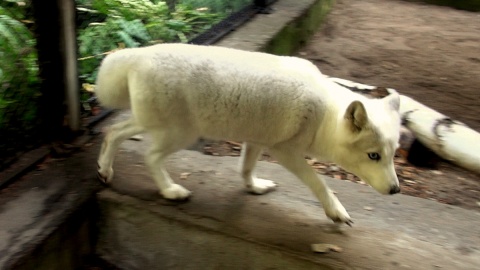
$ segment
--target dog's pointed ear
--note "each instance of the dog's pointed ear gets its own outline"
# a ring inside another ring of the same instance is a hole
[[[387,104],[387,106],[393,110],[398,111],[399,111],[400,107],[400,97],[398,93],[394,90],[391,90],[390,94],[384,98],[385,104]]]
[[[345,118],[348,122],[353,132],[354,131],[360,131],[364,128],[365,128],[368,122],[368,118],[367,113],[363,104],[359,101],[353,101],[348,107],[345,113],[344,119]]]

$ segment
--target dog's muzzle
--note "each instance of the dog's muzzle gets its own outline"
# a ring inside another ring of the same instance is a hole
[[[392,195],[400,192],[400,187],[398,186],[392,186],[389,193],[390,194]]]

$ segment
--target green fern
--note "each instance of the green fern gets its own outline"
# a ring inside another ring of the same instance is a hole
[[[19,128],[31,126],[36,114],[36,106],[34,105],[39,94],[35,86],[39,83],[38,75],[38,70],[37,57],[35,49],[35,41],[32,34],[24,24],[11,16],[17,14],[0,6],[0,60],[0,95],[0,130],[14,121]]]
[[[145,26],[141,21],[140,19],[137,19],[129,21],[123,20],[119,20],[117,21],[121,29],[134,40],[138,40],[139,41],[138,45],[140,45],[140,43],[144,43],[148,42],[151,38]]]
[[[121,18],[119,19],[109,18],[106,22],[94,24],[81,31],[79,37],[79,50],[81,58],[80,57],[79,65],[81,77],[85,82],[94,83],[99,63],[102,60],[106,53],[117,48],[122,44],[126,47],[137,47],[148,43],[151,39],[145,26],[138,20],[127,21],[127,20]]]
[[[79,63],[81,78],[84,82],[94,83],[99,65],[106,53],[119,47],[136,47],[165,42],[186,42],[222,19],[233,9],[246,5],[250,0],[238,0],[232,1],[216,0],[190,1],[176,0],[175,9],[171,12],[165,1],[149,0],[77,0],[77,4],[81,12],[81,17],[88,21],[87,27],[79,31],[79,50],[81,59]],[[205,5],[212,8],[199,8]]]
[[[94,2],[93,7],[100,12],[113,17],[117,16],[129,20],[140,19],[146,21],[148,21],[156,17],[163,17],[168,15],[168,8],[165,2],[162,1],[155,3],[149,0],[99,0]]]

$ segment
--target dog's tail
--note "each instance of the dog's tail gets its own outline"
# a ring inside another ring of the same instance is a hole
[[[130,68],[130,64],[129,49],[125,49],[113,53],[104,58],[100,66],[97,77],[95,89],[95,93],[102,106],[114,109],[126,109],[130,108],[130,99],[128,87],[128,75]]]

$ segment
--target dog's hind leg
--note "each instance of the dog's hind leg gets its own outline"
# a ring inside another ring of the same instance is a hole
[[[112,165],[114,161],[114,157],[117,150],[121,143],[130,137],[143,132],[143,128],[137,125],[132,117],[130,119],[117,123],[111,126],[108,130],[103,141],[98,160],[98,176],[101,181],[106,184],[112,181],[113,176],[113,172]]]
[[[293,149],[271,149],[270,152],[278,161],[282,165],[290,171],[301,180],[306,185],[307,185],[322,204],[326,215],[336,223],[345,223],[350,226],[352,222],[348,213],[338,199],[329,188],[323,178],[319,175],[308,165],[303,155],[298,153]]]
[[[196,138],[193,134],[187,134],[182,130],[177,130],[174,128],[166,128],[150,132],[152,134],[153,144],[146,156],[146,162],[152,174],[154,180],[160,191],[160,193],[164,198],[172,200],[185,200],[190,196],[191,192],[182,186],[175,183],[174,182],[164,167],[164,162],[167,156],[179,150],[184,148],[194,142]]]
[[[244,180],[245,185],[248,191],[255,194],[263,194],[274,189],[276,185],[273,181],[264,179],[257,178],[254,173],[254,167],[262,150],[263,149],[259,146],[248,143],[244,143],[242,149],[241,153],[240,166],[241,174]]]

